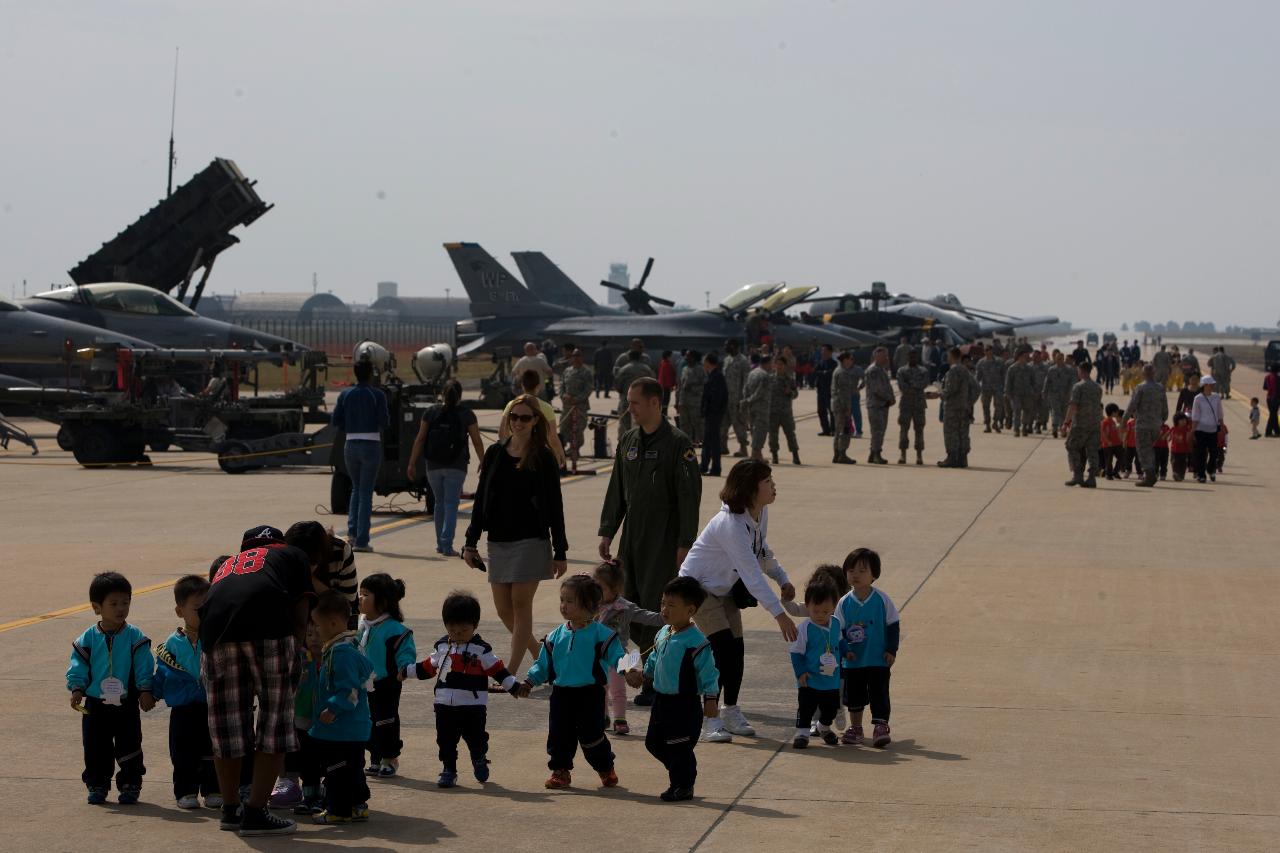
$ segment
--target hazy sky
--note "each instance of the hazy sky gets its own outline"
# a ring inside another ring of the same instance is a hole
[[[220,256],[211,290],[309,290],[313,271],[326,291],[367,302],[378,279],[398,280],[404,295],[462,294],[441,242],[477,240],[514,271],[510,250],[543,249],[596,298],[609,261],[656,257],[652,290],[698,306],[749,281],[780,279],[833,293],[864,288],[874,279],[919,296],[953,291],[969,304],[1018,313],[1053,313],[1082,324],[1146,318],[1272,324],[1279,318],[1280,170],[1278,2],[1099,2],[858,2],[819,0],[635,3],[544,0],[513,2],[78,2],[0,0],[0,286],[43,288],[154,204],[164,193],[173,49],[181,46],[177,133],[179,181],[221,156],[235,160],[275,209],[240,234],[243,243]]]

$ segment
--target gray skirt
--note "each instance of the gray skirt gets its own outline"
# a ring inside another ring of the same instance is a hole
[[[520,583],[547,580],[553,578],[551,542],[547,539],[526,539],[513,542],[487,542],[487,559],[488,579],[490,583]]]

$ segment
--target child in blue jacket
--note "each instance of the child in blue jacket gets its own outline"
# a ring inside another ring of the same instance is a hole
[[[873,550],[858,547],[847,556],[843,564],[851,589],[838,603],[836,614],[844,634],[842,668],[845,704],[851,715],[851,724],[842,737],[842,743],[853,745],[866,743],[862,724],[864,707],[870,705],[873,725],[872,746],[886,748],[891,742],[889,722],[890,710],[889,686],[891,669],[896,660],[900,642],[900,619],[895,605],[886,594],[872,586],[881,574],[881,557]]]
[[[188,575],[178,580],[174,587],[175,612],[184,622],[156,650],[157,666],[152,685],[153,693],[157,701],[163,700],[170,707],[169,730],[169,749],[173,770],[173,791],[179,809],[199,809],[202,794],[206,808],[222,808],[222,799],[213,765],[207,699],[200,677],[201,644],[199,637],[199,607],[203,605],[210,587],[209,581],[201,575]]]
[[[551,775],[545,783],[545,788],[558,789],[570,786],[573,760],[580,743],[586,761],[599,773],[603,787],[616,787],[618,783],[613,754],[605,734],[604,697],[608,671],[615,668],[624,653],[615,631],[595,619],[603,594],[601,587],[591,575],[579,574],[564,580],[560,592],[560,612],[566,621],[554,629],[544,640],[537,660],[528,671],[519,691],[520,696],[527,697],[535,684],[549,683],[554,686],[550,699],[547,747]]]
[[[151,690],[155,665],[147,636],[127,622],[131,601],[131,583],[117,572],[104,572],[94,576],[88,592],[92,608],[100,620],[75,639],[66,678],[71,707],[82,714],[82,737],[85,768],[81,777],[88,790],[88,804],[104,804],[117,760],[120,768],[115,777],[119,804],[137,803],[145,771],[139,710],[150,711],[156,703]]]
[[[827,745],[837,745],[839,737],[832,728],[841,700],[841,662],[844,649],[841,622],[834,614],[841,596],[836,586],[823,574],[815,572],[804,590],[804,602],[808,615],[797,624],[797,639],[790,644],[790,655],[797,683],[798,704],[793,749],[808,748],[811,732],[810,725],[817,711],[816,731]]]
[[[323,644],[318,676],[314,681],[313,722],[309,733],[314,742],[324,774],[325,811],[313,816],[314,822],[329,825],[348,824],[355,820],[368,820],[369,790],[362,771],[364,748],[369,738],[371,725],[367,688],[373,674],[373,666],[358,648],[355,632],[347,630],[350,608],[348,600],[341,592],[331,590],[320,595],[311,616]]]
[[[389,777],[396,775],[403,743],[400,737],[400,723],[398,712],[402,687],[398,674],[416,662],[416,649],[412,631],[403,624],[404,617],[399,603],[405,595],[405,583],[384,573],[375,573],[364,578],[359,585],[358,600],[360,619],[358,630],[358,645],[373,666],[374,679],[369,698],[372,721],[372,732],[368,742],[369,762],[364,774],[372,776]]]

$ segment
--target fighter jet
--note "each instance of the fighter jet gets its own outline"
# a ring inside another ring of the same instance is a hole
[[[832,299],[814,301],[811,306],[811,314],[832,323],[868,331],[894,332],[941,327],[951,330],[966,343],[995,335],[1015,334],[1018,328],[1059,322],[1057,316],[1016,317],[982,309],[964,306],[955,294],[945,294],[933,300],[918,299],[902,293],[890,294],[883,282],[874,282],[871,290],[856,294],[842,294]]]
[[[127,334],[35,312],[0,297],[0,373],[16,378],[27,380],[84,386],[95,384],[93,374],[99,378],[115,370],[114,351],[119,348],[142,350],[156,348],[153,344]],[[0,385],[10,385],[6,378],[0,380]]]
[[[590,345],[604,340],[623,341],[639,336],[650,350],[721,349],[726,339],[742,340],[745,336],[744,323],[751,307],[786,287],[776,282],[749,285],[733,293],[714,309],[645,316],[603,316],[577,313],[563,306],[540,301],[477,243],[449,243],[444,245],[471,300],[472,320],[458,323],[459,355],[505,347],[516,347],[525,340],[546,338]],[[821,327],[782,322],[772,329],[772,340],[779,346],[809,347],[826,343],[837,349],[851,348],[878,338],[840,334]]]
[[[158,289],[146,285],[121,282],[108,282],[73,286],[42,292],[20,303],[32,312],[85,324],[151,342],[156,347],[168,348],[259,349],[274,351],[305,350],[303,346],[292,341],[245,327],[203,317],[182,303]]]

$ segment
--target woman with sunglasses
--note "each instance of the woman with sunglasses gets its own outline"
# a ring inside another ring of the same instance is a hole
[[[512,650],[506,660],[509,670],[515,675],[527,651],[535,658],[539,648],[533,637],[532,604],[539,582],[565,574],[567,545],[563,506],[557,461],[548,444],[548,427],[534,396],[526,394],[515,399],[505,418],[510,434],[485,450],[463,557],[468,566],[488,572],[496,610],[512,636]],[[481,532],[487,532],[488,564],[481,560],[477,547]]]

